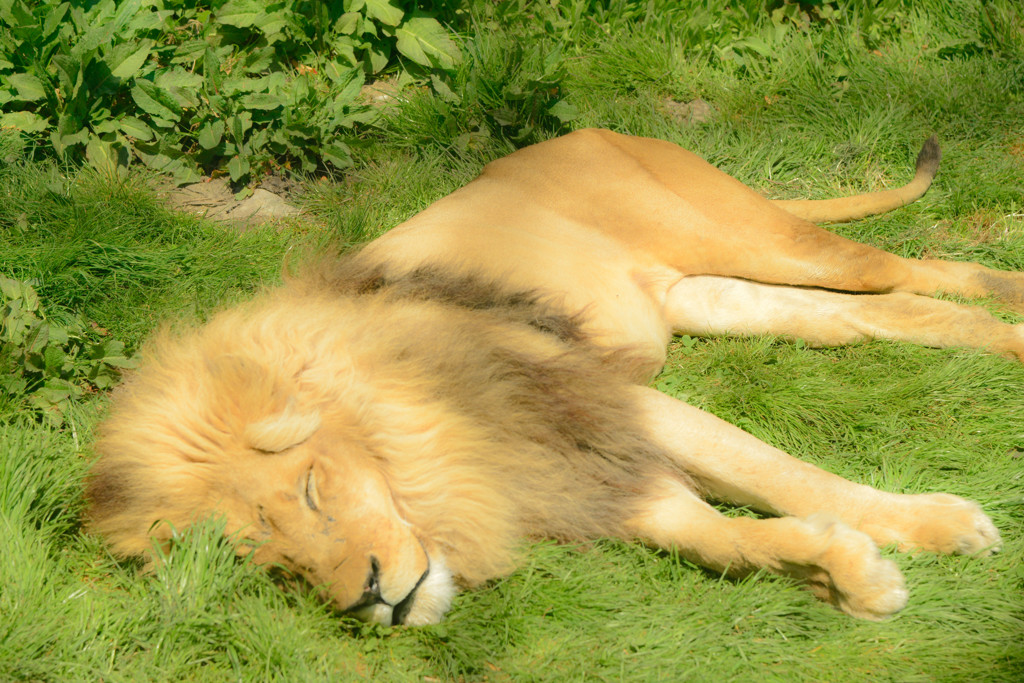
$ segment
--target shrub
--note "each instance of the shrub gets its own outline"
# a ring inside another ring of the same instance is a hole
[[[103,173],[117,174],[133,160],[172,175],[179,184],[197,180],[202,172],[224,169],[236,183],[275,165],[309,172],[322,166],[341,168],[352,163],[344,134],[373,116],[358,98],[365,79],[392,65],[412,69],[450,70],[459,60],[459,51],[437,19],[395,0],[107,0],[85,5],[54,0],[0,0],[0,127],[15,128],[45,141],[60,156],[71,161],[85,160]]]
[[[60,425],[72,401],[86,394],[111,387],[119,377],[121,368],[131,367],[135,364],[125,356],[123,343],[108,337],[106,331],[90,324],[81,316],[69,317],[61,321],[49,320],[42,312],[37,294],[31,284],[0,276],[0,401],[0,418],[21,408]]]

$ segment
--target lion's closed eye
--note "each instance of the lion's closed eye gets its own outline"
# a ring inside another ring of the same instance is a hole
[[[305,482],[304,493],[304,500],[309,509],[315,512],[320,510],[319,504],[320,504],[316,482],[315,470],[311,467],[308,471]]]

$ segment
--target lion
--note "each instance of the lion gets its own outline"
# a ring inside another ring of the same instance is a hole
[[[1000,533],[976,503],[948,494],[897,494],[854,483],[801,461],[702,411],[646,386],[663,365],[671,335],[772,334],[822,346],[885,338],[938,347],[963,346],[1024,359],[1024,326],[999,321],[982,309],[932,297],[937,294],[994,298],[1024,313],[1024,275],[973,264],[903,258],[833,234],[814,224],[852,219],[897,208],[922,196],[936,174],[940,153],[934,137],[924,144],[911,182],[897,189],[831,200],[771,202],[676,144],[600,130],[583,130],[519,150],[486,166],[479,177],[353,254],[312,260],[279,285],[193,329],[158,332],[142,349],[139,369],[116,391],[95,447],[98,456],[87,479],[87,525],[120,556],[146,555],[197,520],[219,514],[240,553],[306,580],[339,609],[382,624],[431,624],[442,619],[457,592],[512,572],[528,538],[578,541],[610,536],[676,550],[681,557],[732,577],[763,569],[802,580],[816,595],[854,617],[882,620],[903,608],[909,597],[899,567],[879,553],[880,546],[982,556],[1000,550]],[[750,507],[770,517],[725,516],[708,501]]]

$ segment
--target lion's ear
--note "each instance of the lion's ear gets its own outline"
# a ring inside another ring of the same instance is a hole
[[[277,453],[305,442],[322,426],[318,411],[302,413],[298,410],[294,399],[290,399],[284,410],[277,414],[247,425],[244,431],[245,439],[249,447],[266,452]]]
[[[295,382],[257,360],[239,355],[225,354],[208,361],[207,366],[212,383],[211,410],[220,417],[225,429],[243,442],[244,446],[263,451],[276,453],[303,442],[315,433],[321,424],[319,413],[314,410],[301,411],[296,397],[297,389]]]

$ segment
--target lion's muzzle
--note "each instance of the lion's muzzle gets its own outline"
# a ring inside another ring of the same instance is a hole
[[[422,625],[438,623],[448,610],[457,591],[450,572],[443,560],[437,557],[430,557],[429,565],[406,596],[394,604],[390,604],[379,598],[375,602],[355,606],[347,611],[361,620],[388,625]]]

